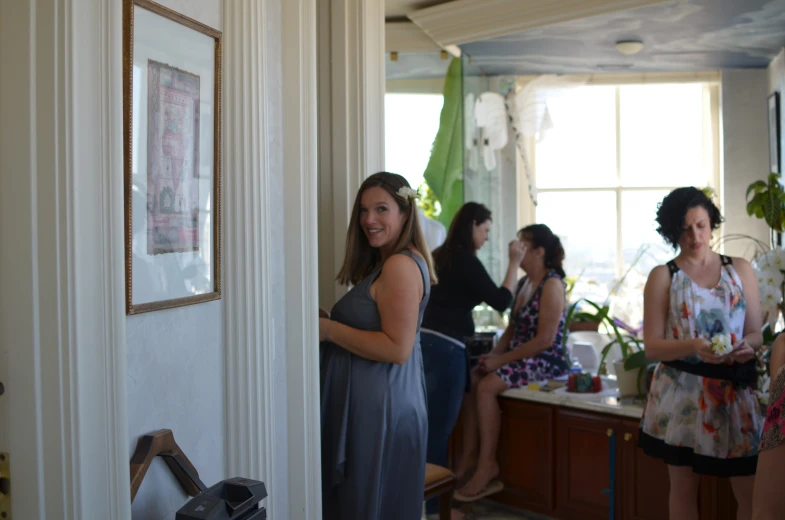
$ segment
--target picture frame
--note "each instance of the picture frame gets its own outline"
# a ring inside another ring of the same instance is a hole
[[[221,298],[221,125],[222,37],[221,32],[150,0],[123,0],[123,113],[124,135],[124,214],[126,313],[130,315],[217,300]]]
[[[780,108],[780,97],[779,92],[775,92],[768,97],[768,117],[769,139],[770,163],[770,172],[775,173],[781,173],[781,147]]]

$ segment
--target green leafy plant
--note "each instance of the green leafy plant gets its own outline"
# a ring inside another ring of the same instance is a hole
[[[424,182],[419,186],[418,191],[422,197],[418,201],[418,207],[423,210],[424,214],[431,219],[437,220],[441,212],[441,206],[434,192],[426,182]]]
[[[568,309],[565,325],[565,332],[572,321],[594,322],[600,325],[604,325],[606,330],[612,337],[611,341],[603,347],[599,364],[599,373],[606,373],[605,364],[607,357],[614,346],[618,344],[621,355],[621,359],[624,363],[624,369],[628,371],[638,370],[638,389],[644,375],[649,367],[653,367],[657,363],[646,359],[643,340],[623,330],[609,314],[609,305],[600,305],[590,300],[583,298],[573,303]],[[584,310],[581,304],[585,304],[590,310]]]
[[[746,194],[748,215],[757,217],[764,220],[773,232],[781,233],[784,229],[785,223],[785,191],[780,181],[780,175],[777,173],[770,173],[768,177],[768,182],[763,180],[759,180],[752,183],[748,186]]]
[[[567,334],[572,323],[577,322],[597,324],[597,327],[606,320],[609,312],[609,306],[607,305],[601,307],[597,304],[585,298],[580,298],[574,302],[568,307],[563,332],[563,334]],[[594,308],[596,312],[583,310],[581,304],[585,302],[589,306]]]

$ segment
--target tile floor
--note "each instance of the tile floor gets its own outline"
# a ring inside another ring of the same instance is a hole
[[[471,504],[462,505],[461,510],[467,513],[466,520],[551,520],[547,517],[533,513],[526,513],[489,501],[482,500]]]

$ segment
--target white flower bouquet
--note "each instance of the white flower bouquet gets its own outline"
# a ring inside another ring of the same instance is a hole
[[[732,343],[731,336],[726,334],[717,334],[711,338],[711,349],[714,354],[721,355],[729,354],[733,351],[733,347]]]
[[[773,249],[757,257],[752,263],[756,275],[761,303],[761,310],[772,331],[778,321],[783,303],[783,294],[785,290],[785,249]]]

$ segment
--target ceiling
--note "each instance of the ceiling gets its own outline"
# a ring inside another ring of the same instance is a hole
[[[530,30],[490,40],[460,45],[462,52],[471,57],[473,69],[489,75],[518,75],[552,73],[588,73],[629,71],[634,72],[711,70],[733,68],[764,68],[785,44],[785,0],[681,0],[637,9],[611,13]],[[438,52],[423,53],[399,53],[397,62],[387,61],[387,79],[443,77],[446,67]],[[386,9],[388,17],[398,19],[407,12],[443,2],[413,2],[409,0],[387,0]],[[633,56],[625,56],[615,49],[615,41],[640,38],[644,44],[643,51]]]
[[[420,9],[444,3],[449,0],[418,0],[385,0],[385,15],[386,19],[405,19],[407,14]]]

